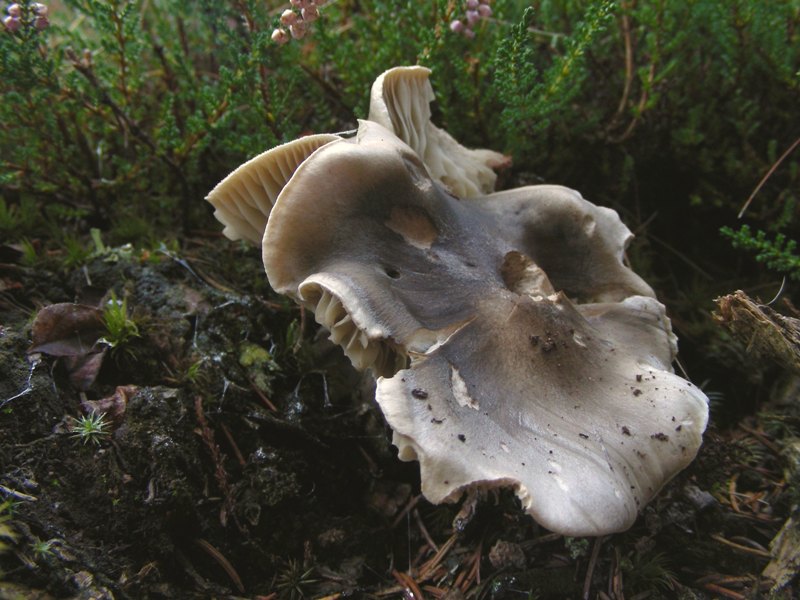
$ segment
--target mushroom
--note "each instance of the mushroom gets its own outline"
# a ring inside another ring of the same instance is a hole
[[[434,503],[454,501],[471,488],[513,486],[525,510],[547,529],[569,535],[600,535],[628,529],[643,506],[696,455],[707,420],[707,400],[700,390],[671,371],[677,345],[664,309],[648,285],[623,263],[623,252],[632,235],[613,210],[594,206],[572,190],[557,186],[532,186],[464,199],[454,196],[417,152],[390,130],[375,121],[361,121],[355,138],[328,137],[273,149],[235,171],[211,193],[218,216],[226,218],[226,235],[258,241],[263,228],[263,261],[271,286],[311,310],[358,369],[370,369],[378,377],[376,399],[392,429],[401,460],[419,460],[423,494]],[[273,186],[259,192],[254,182],[264,180]]]
[[[279,194],[291,177],[298,165],[320,147],[341,138],[332,134],[319,134],[305,137],[280,145],[253,158],[239,167],[216,186],[206,198],[216,209],[214,215],[224,225],[223,234],[231,240],[245,239],[257,245],[261,245],[263,235],[272,207]]]
[[[492,150],[480,149],[468,149],[461,145],[445,131],[435,126],[431,121],[430,103],[435,97],[429,80],[430,70],[420,66],[394,67],[380,75],[373,84],[370,99],[369,120],[382,125],[411,147],[422,160],[432,177],[447,187],[453,193],[462,198],[476,196],[493,191],[496,177],[493,170],[510,165],[510,158]]]

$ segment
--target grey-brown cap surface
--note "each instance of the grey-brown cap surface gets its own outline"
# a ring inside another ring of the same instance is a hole
[[[401,459],[420,461],[423,493],[434,503],[454,499],[471,486],[514,486],[526,510],[549,529],[572,535],[599,535],[629,528],[642,506],[675,474],[690,462],[699,447],[707,416],[706,398],[699,390],[670,371],[676,345],[662,305],[653,298],[651,289],[622,263],[622,252],[631,235],[612,210],[595,208],[576,193],[556,186],[532,187],[462,202],[430,178],[413,151],[385,128],[362,121],[357,138],[327,145],[303,163],[274,206],[264,239],[264,264],[273,287],[307,305],[359,368],[371,368],[379,375],[377,399],[392,429]],[[336,190],[320,202],[320,189]],[[520,220],[513,228],[508,211]]]

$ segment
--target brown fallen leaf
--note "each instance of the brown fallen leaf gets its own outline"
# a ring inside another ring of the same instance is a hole
[[[100,371],[108,346],[98,342],[106,332],[102,311],[92,306],[72,303],[59,303],[43,307],[37,315],[32,326],[32,344],[27,353],[41,353],[63,358],[72,385],[78,390],[87,391],[92,385]]]
[[[96,400],[83,400],[80,404],[81,409],[84,414],[89,415],[93,413],[98,414],[105,414],[115,429],[122,423],[127,406],[128,399],[136,393],[138,387],[134,385],[128,385],[126,386],[117,386],[113,394],[109,396]]]
[[[82,356],[97,350],[94,345],[104,334],[106,330],[103,320],[103,313],[97,308],[86,305],[71,303],[57,303],[43,308],[39,311],[32,326],[32,345],[28,353],[39,352],[54,356]]]

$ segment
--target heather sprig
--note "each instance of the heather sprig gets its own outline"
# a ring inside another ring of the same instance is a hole
[[[45,4],[37,2],[24,2],[20,3],[12,3],[6,8],[7,16],[3,17],[2,22],[8,32],[13,33],[17,33],[27,28],[38,31],[43,30],[49,26],[49,9]]]
[[[455,33],[460,34],[469,39],[475,38],[475,33],[474,28],[480,22],[489,19],[493,13],[490,4],[490,0],[467,0],[464,2],[465,14],[461,17],[450,22],[450,29]]]
[[[278,44],[282,45],[287,43],[292,39],[301,39],[310,33],[311,24],[320,17],[319,8],[327,4],[327,0],[290,0],[291,8],[287,8],[281,13],[280,20],[280,27],[275,28],[272,32],[271,39]]]

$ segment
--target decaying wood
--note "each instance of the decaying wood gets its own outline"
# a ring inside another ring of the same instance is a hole
[[[720,313],[714,313],[715,320],[723,325],[732,333],[734,337],[746,345],[748,352],[760,361],[773,362],[790,371],[800,374],[800,319],[782,315],[768,306],[757,303],[741,290],[716,299]]]

